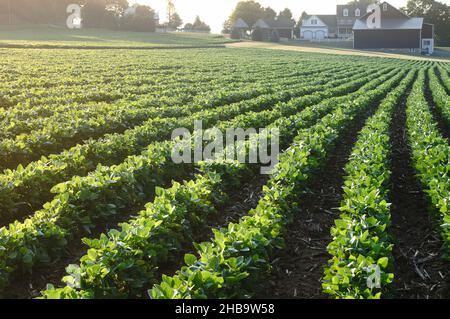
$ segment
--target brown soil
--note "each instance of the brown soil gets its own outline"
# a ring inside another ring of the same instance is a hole
[[[238,223],[240,218],[248,214],[248,212],[256,207],[263,194],[263,186],[267,184],[270,176],[268,175],[261,175],[258,170],[255,174],[252,179],[245,184],[241,189],[237,189],[231,194],[227,205],[213,218],[205,222],[202,234],[198,239],[203,241],[213,239],[213,234],[212,229],[217,228],[226,227],[231,223]]]
[[[195,230],[194,238],[194,242],[189,243],[176,252],[173,257],[171,262],[161,265],[159,272],[161,274],[172,275],[184,265],[184,255],[187,253],[192,253],[196,251],[193,243],[199,243],[209,241],[214,237],[212,230],[223,227],[227,227],[229,223],[234,223],[238,222],[240,218],[248,214],[250,210],[256,207],[263,193],[262,189],[269,179],[269,175],[262,175],[257,172],[252,179],[247,182],[239,189],[234,190],[230,195],[226,205],[219,210],[218,213],[206,220],[200,229]]]
[[[67,250],[67,257],[61,258],[52,263],[35,269],[33,273],[19,275],[11,282],[13,283],[1,298],[26,299],[30,299],[39,297],[41,291],[45,290],[46,286],[50,283],[56,286],[62,286],[61,280],[66,273],[65,268],[71,264],[79,264],[79,258],[83,256],[86,252],[86,246],[81,244],[81,237],[75,241],[80,244]]]
[[[406,95],[395,113],[391,130],[392,148],[391,171],[392,169],[391,206],[392,223],[391,232],[396,239],[393,254],[395,259],[394,266],[394,297],[403,299],[446,298],[450,298],[450,269],[449,264],[444,262],[440,257],[442,253],[441,248],[442,243],[434,221],[431,216],[428,202],[416,178],[411,159],[411,152],[407,142],[406,131],[406,115],[405,111]]]
[[[103,233],[109,232],[108,230],[117,228],[119,223],[128,221],[145,207],[141,205],[128,208],[129,214],[120,214],[111,218],[92,230],[90,234],[84,233],[77,234],[77,237],[71,239],[64,254],[59,258],[48,264],[44,264],[36,267],[32,273],[17,274],[11,281],[11,286],[7,289],[4,297],[19,299],[28,299],[40,296],[40,292],[46,289],[47,284],[52,284],[56,287],[64,286],[61,281],[66,274],[66,267],[71,264],[79,264],[82,256],[86,254],[88,247],[82,241],[83,238],[97,238]],[[154,197],[154,193],[151,193],[145,202],[153,201]],[[161,187],[170,187],[168,183]]]
[[[376,110],[374,105],[362,115],[356,118],[348,131],[344,133],[331,153],[324,167],[314,174],[305,191],[298,199],[300,208],[293,223],[289,225],[285,237],[286,247],[276,255],[272,263],[274,268],[273,273],[267,284],[257,297],[264,298],[311,299],[323,299],[327,297],[322,291],[321,283],[324,271],[323,269],[330,257],[327,251],[327,246],[332,240],[330,230],[334,224],[334,220],[338,218],[340,214],[338,208],[342,199],[342,186],[344,174],[344,167],[347,162],[357,138],[357,134],[365,124],[365,120]]]

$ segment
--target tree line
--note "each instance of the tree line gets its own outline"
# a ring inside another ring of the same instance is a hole
[[[249,26],[253,26],[259,19],[286,19],[291,20],[293,19],[293,15],[290,9],[287,8],[277,14],[277,12],[270,7],[265,7],[261,6],[258,2],[252,0],[250,1],[243,1],[239,2],[228,19],[225,22],[223,26],[223,33],[231,33],[233,26],[238,19],[241,19],[246,22]]]
[[[450,6],[435,0],[408,0],[406,7],[400,9],[411,17],[423,17],[426,23],[434,24],[436,40],[440,45],[450,45]],[[242,19],[251,27],[260,19],[293,19],[292,12],[288,9],[283,10],[277,14],[271,7],[264,7],[256,1],[251,0],[249,1],[243,1],[239,2],[230,16],[224,23],[223,33],[232,33],[233,26],[238,19]],[[377,2],[377,0],[354,0],[347,3],[352,4],[368,5]],[[303,16],[307,13],[303,12],[301,16],[297,21],[295,31],[298,35]]]
[[[81,6],[82,26],[88,28],[104,28],[116,30],[145,31],[153,32],[159,25],[159,21],[154,10],[150,6],[142,5],[134,5],[132,14],[125,14],[130,7],[128,0],[0,0],[0,24],[44,24],[65,25],[68,15],[66,11],[68,5],[73,4],[77,4]],[[205,31],[209,32],[210,28],[198,16],[193,23],[186,24],[185,29],[191,31]],[[184,23],[178,13],[175,10],[170,16],[168,22],[162,26],[171,29],[177,29]]]
[[[434,24],[435,30],[435,34],[436,40],[439,45],[450,45],[450,5],[433,0],[409,0],[405,8],[402,8],[403,11],[410,16],[424,17],[424,22]]]

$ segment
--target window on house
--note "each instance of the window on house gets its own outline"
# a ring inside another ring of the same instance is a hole
[[[355,11],[355,15],[356,17],[360,17],[361,13],[360,9],[356,9]]]
[[[348,17],[349,13],[348,9],[344,9],[343,11],[343,15],[344,17]]]
[[[384,3],[383,6],[383,11],[387,11],[388,9],[388,7],[387,3]]]
[[[317,19],[312,19],[311,21],[311,25],[317,25]]]

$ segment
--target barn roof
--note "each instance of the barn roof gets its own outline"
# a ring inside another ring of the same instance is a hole
[[[313,16],[317,17],[325,24],[330,27],[336,27],[337,25],[337,16],[335,15],[306,15],[305,18],[309,18]]]
[[[368,5],[337,5],[337,16],[340,18],[356,17],[355,14],[356,9],[360,9],[361,15],[365,14],[367,10]],[[343,11],[344,9],[348,9],[349,11],[349,15],[348,17],[344,17],[343,15]]]
[[[259,27],[265,29],[290,29],[294,27],[295,26],[295,22],[296,21],[288,19],[281,18],[277,19],[260,19],[256,22],[255,27]]]
[[[249,28],[248,24],[242,19],[240,18],[235,21],[237,22],[235,22],[233,27],[239,29],[247,29]]]
[[[382,19],[381,24],[381,29],[389,30],[394,29],[413,30],[417,29],[421,30],[422,29],[424,18],[409,18],[407,19]],[[366,19],[357,19],[353,27],[353,30],[370,30],[367,25]]]
[[[319,19],[323,22],[328,26],[333,27],[333,26],[337,26],[337,16],[335,15],[318,15]]]
[[[390,17],[387,18],[395,18],[393,17],[400,19],[409,19],[410,17],[404,12],[391,5],[387,2],[386,1],[381,3],[380,2],[380,7],[384,5],[385,4],[387,4],[388,8],[388,12],[390,12]],[[367,12],[362,16],[358,19],[363,19],[361,20],[367,19],[367,17],[373,13],[373,10],[371,11],[370,12],[369,7],[367,7]],[[381,12],[382,17],[384,17],[387,13],[384,11]]]

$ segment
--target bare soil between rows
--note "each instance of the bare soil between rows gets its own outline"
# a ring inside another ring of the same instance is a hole
[[[391,159],[391,188],[390,195],[392,223],[390,230],[395,239],[393,252],[394,258],[394,280],[392,297],[404,299],[433,299],[450,297],[450,265],[441,259],[442,253],[441,247],[443,243],[437,230],[436,220],[433,219],[428,201],[415,175],[411,158],[411,151],[407,141],[406,126],[406,107],[407,93],[395,111],[391,129],[392,154]],[[428,101],[430,101],[429,89],[427,92]]]
[[[342,199],[342,186],[345,166],[360,131],[365,124],[365,120],[376,111],[377,102],[355,119],[349,129],[341,136],[326,163],[312,178],[303,194],[298,199],[300,208],[293,223],[288,228],[286,234],[286,247],[276,255],[272,263],[274,271],[257,296],[261,298],[280,298],[297,299],[326,298],[322,291],[321,284],[324,267],[330,257],[325,249],[331,240],[330,229],[339,215],[338,209]],[[420,298],[450,298],[450,265],[440,258],[442,242],[437,231],[436,221],[430,213],[429,203],[418,182],[411,161],[411,155],[406,136],[406,101],[409,91],[396,108],[391,129],[392,155],[391,164],[392,175],[391,182],[391,209],[392,221],[391,232],[395,238],[394,254],[395,262],[395,278],[391,297],[411,299]],[[213,236],[212,228],[226,227],[230,222],[236,222],[256,206],[262,195],[262,189],[270,176],[255,174],[253,178],[244,184],[241,189],[232,190],[228,203],[195,232],[194,240],[198,242],[210,240]],[[48,282],[59,284],[67,265],[71,263],[79,263],[79,259],[86,251],[79,238],[73,240],[75,244],[70,246],[65,257],[36,270],[33,274],[18,278],[6,297],[15,298],[32,298],[38,296]],[[161,266],[158,274],[173,275],[183,264],[183,254],[195,252],[194,242],[188,244],[177,252],[171,262]],[[445,137],[449,138],[449,129],[439,116],[427,85],[425,94],[441,131]],[[95,230],[95,236],[117,225],[117,221],[112,221]],[[121,216],[121,220],[127,220],[133,215]],[[136,208],[129,210],[135,212],[140,209]]]
[[[135,216],[143,209],[145,205],[141,205],[133,206],[126,209],[129,213],[111,217],[110,219],[102,223],[92,230],[90,234],[86,233],[79,233],[74,237],[70,239],[64,254],[50,263],[39,265],[30,273],[17,274],[13,276],[9,287],[4,294],[4,298],[27,299],[35,298],[40,296],[40,292],[46,289],[47,284],[52,284],[56,287],[63,286],[61,279],[66,275],[66,266],[80,263],[80,258],[86,254],[88,247],[82,241],[83,238],[98,238],[101,234],[106,233],[110,230],[118,228],[118,223],[126,222]],[[149,192],[145,202],[153,201],[155,196],[154,192]],[[159,186],[165,188],[170,187],[171,182],[167,182]],[[177,182],[186,178],[176,178]],[[191,172],[186,176],[193,176]]]
[[[285,237],[285,248],[277,254],[272,261],[273,271],[268,281],[257,295],[258,298],[311,299],[324,299],[328,297],[322,292],[321,284],[325,266],[330,257],[326,249],[332,238],[330,232],[335,220],[340,217],[339,208],[342,198],[342,189],[344,174],[344,169],[358,136],[358,132],[363,128],[366,119],[370,117],[376,110],[379,103],[375,103],[354,119],[353,123],[338,140],[334,149],[330,153],[325,165],[315,173],[303,193],[298,199],[299,209],[293,222],[288,226]]]
[[[183,256],[188,253],[196,253],[195,244],[212,240],[214,237],[213,229],[219,229],[227,226],[231,223],[237,223],[240,219],[248,214],[248,212],[256,207],[263,194],[263,186],[267,184],[270,176],[256,173],[250,180],[244,183],[240,189],[233,190],[229,195],[228,203],[220,208],[216,214],[212,215],[205,221],[201,227],[195,230],[193,241],[184,245],[181,249],[176,252],[169,262],[160,266],[157,276],[168,275],[170,276],[175,275],[176,271],[185,265]]]
[[[428,202],[415,176],[411,163],[411,154],[406,139],[406,119],[405,106],[409,92],[404,95],[401,103],[396,108],[391,130],[392,146],[393,151],[391,169],[393,173],[391,182],[392,222],[391,232],[395,238],[394,254],[395,276],[392,292],[387,297],[409,299],[450,298],[450,265],[442,259],[442,242],[437,229],[436,221],[432,216]],[[356,134],[362,127],[361,122],[346,133],[339,143],[325,166],[317,173],[309,184],[306,192],[299,198],[300,210],[296,219],[287,229],[286,248],[273,259],[274,272],[259,297],[266,298],[311,299],[326,298],[321,289],[323,269],[329,258],[326,248],[331,240],[330,229],[339,215],[338,208],[342,198],[341,189],[344,173],[343,169],[351,152],[351,148],[356,140]]]

